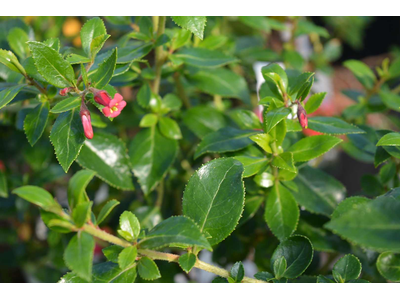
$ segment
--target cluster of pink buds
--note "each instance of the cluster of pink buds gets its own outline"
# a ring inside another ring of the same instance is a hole
[[[103,114],[107,117],[111,117],[114,118],[118,116],[126,105],[126,102],[124,101],[122,96],[118,93],[115,94],[114,99],[111,99],[111,98],[107,92],[103,90],[99,90],[92,88],[91,91],[94,95],[94,100],[98,103],[104,106],[105,106],[102,110]]]
[[[297,102],[298,106],[297,111],[297,115],[299,122],[303,129],[308,127],[308,121],[306,111],[302,105],[301,106],[300,102]]]

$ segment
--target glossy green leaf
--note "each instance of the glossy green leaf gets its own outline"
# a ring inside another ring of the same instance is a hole
[[[283,256],[287,262],[287,267],[285,273],[284,271],[283,277],[288,278],[295,278],[301,275],[307,268],[310,264],[312,260],[313,256],[313,248],[310,242],[307,237],[301,236],[293,236],[282,242],[279,245],[274,252],[271,259],[271,268],[273,268],[275,261]]]
[[[10,51],[0,49],[0,63],[5,65],[7,67],[13,71],[18,72],[16,73],[26,74],[26,72],[22,65],[19,62],[16,56]]]
[[[271,164],[276,167],[280,169],[283,169],[292,172],[296,172],[296,167],[294,166],[293,155],[291,152],[285,152],[273,157]]]
[[[92,266],[93,254],[95,243],[93,237],[89,234],[85,232],[78,232],[70,241],[64,253],[64,259],[67,266],[75,273],[80,277],[88,281],[91,281],[92,275]]]
[[[398,282],[400,281],[400,254],[391,252],[384,252],[379,255],[376,265],[379,272],[382,276],[391,281]]]
[[[273,268],[276,280],[277,279],[281,279],[284,274],[287,268],[287,262],[284,256],[282,256],[275,260],[275,261],[273,265]]]
[[[342,283],[348,282],[348,281],[357,279],[360,276],[361,272],[361,264],[357,257],[351,254],[347,254],[336,262],[333,268],[332,273],[334,278],[337,282]]]
[[[290,190],[298,204],[305,207],[308,211],[329,216],[331,215],[338,204],[345,196],[346,190],[344,186],[338,181],[323,171],[306,166],[300,169],[296,177],[293,182],[296,184],[297,190]]]
[[[378,140],[377,146],[400,146],[400,133],[394,132],[384,135],[379,141]]]
[[[190,271],[194,266],[197,260],[196,255],[192,253],[185,253],[179,257],[178,262],[182,269],[187,273],[191,272]]]
[[[59,88],[62,88],[74,86],[75,82],[75,75],[72,67],[69,62],[63,59],[61,55],[57,51],[50,47],[42,43],[36,42],[29,42],[29,47],[32,53],[33,58],[38,71],[49,83]]]
[[[87,56],[93,60],[96,55],[100,50],[108,37],[103,21],[100,18],[96,17],[87,21],[82,27],[80,34],[82,44],[82,48],[85,52]]]
[[[149,258],[147,257],[142,257],[139,262],[138,265],[138,272],[141,278],[145,280],[153,280],[157,279],[161,277],[161,275],[157,266],[155,262]]]
[[[235,109],[228,112],[229,117],[242,129],[246,130],[262,129],[262,127],[260,121],[255,113],[249,110],[239,109]]]
[[[327,277],[322,275],[318,275],[317,282],[318,283],[334,283],[336,282]]]
[[[104,255],[107,259],[108,260],[115,263],[118,263],[118,259],[119,255],[123,249],[125,249],[126,248],[117,245],[113,245],[102,249],[102,251]]]
[[[7,104],[13,100],[20,91],[25,85],[26,84],[20,84],[22,85],[18,85],[11,87],[3,89],[0,93],[0,109],[7,105]]]
[[[265,197],[260,195],[256,195],[252,196],[247,195],[245,201],[245,205],[243,213],[238,226],[242,225],[255,216],[255,215],[261,206],[265,201]]]
[[[385,91],[381,91],[379,94],[380,98],[385,105],[389,108],[399,112],[400,110],[400,96],[391,92]]]
[[[250,96],[247,84],[243,77],[227,69],[221,68],[216,68],[218,69],[202,70],[189,77],[191,83],[193,83],[197,88],[203,92],[213,95],[219,95],[223,97],[229,97],[236,98],[242,100],[245,104],[250,104]]]
[[[128,235],[124,235],[124,237],[128,236],[130,241],[136,240],[139,235],[140,231],[140,225],[139,221],[136,216],[132,213],[128,211],[125,211],[125,212],[121,214],[119,223],[120,225],[121,231],[125,232]]]
[[[287,89],[288,87],[288,78],[286,73],[282,68],[282,67],[275,63],[273,63],[263,67],[261,71],[263,76],[266,80],[272,80],[276,85],[283,94]]]
[[[52,128],[50,136],[50,140],[54,147],[56,156],[60,164],[66,173],[73,162],[78,156],[85,141],[85,138],[81,121],[78,110],[73,108],[72,110],[62,113],[58,117]]]
[[[376,78],[372,70],[364,63],[360,61],[354,60],[348,60],[344,62],[344,66],[348,68],[355,76],[361,84],[365,87],[369,89],[373,87]]]
[[[81,105],[81,97],[69,97],[57,103],[50,111],[50,112],[55,113],[60,113],[64,112],[77,108]]]
[[[208,19],[204,16],[173,16],[172,19],[176,24],[185,29],[190,31],[195,35],[201,39],[203,39],[203,35],[207,20]]]
[[[94,87],[100,89],[104,88],[110,81],[112,78],[116,67],[117,57],[117,48],[115,48],[110,56],[100,64],[96,72],[91,76],[89,76],[92,82]]]
[[[389,194],[368,202],[354,206],[345,213],[333,219],[324,226],[349,241],[367,248],[374,249],[380,251],[392,251],[396,252],[400,251],[400,221],[398,217],[400,213],[400,200],[394,197],[390,197],[390,191]]]
[[[150,230],[143,239],[141,239],[138,245],[142,248],[157,249],[169,246],[172,247],[181,247],[185,248],[193,246],[197,246],[212,251],[209,241],[205,238],[197,224],[186,216],[177,216],[175,217],[171,217],[163,221]]]
[[[24,123],[24,127],[25,133],[29,142],[31,146],[35,145],[42,135],[44,131],[47,124],[49,113],[50,106],[48,100],[37,105],[34,109],[29,112],[25,118]]]
[[[338,118],[330,117],[314,117],[308,119],[308,128],[318,132],[329,134],[338,135],[345,134],[366,133],[361,129],[342,120]]]
[[[280,184],[276,183],[273,187],[268,196],[264,216],[267,223],[272,232],[282,241],[291,236],[291,235],[296,229],[300,214],[298,206],[292,194],[284,187]]]
[[[218,153],[229,152],[239,150],[244,148],[249,145],[254,143],[249,137],[257,133],[257,131],[246,130],[242,130],[236,129],[232,127],[226,127],[206,135],[197,148],[194,157],[197,158],[206,153]]]
[[[345,199],[338,204],[340,205],[337,206],[332,214],[331,219],[334,219],[339,217],[345,214],[349,211],[354,209],[359,205],[366,203],[370,201],[370,199],[364,197],[358,196],[354,196]]]
[[[83,202],[79,204],[73,209],[72,217],[76,227],[80,228],[89,220],[90,220],[91,213],[91,209],[93,202]]]
[[[20,58],[25,58],[29,53],[29,49],[27,44],[26,44],[29,40],[28,34],[22,29],[18,27],[14,27],[8,34],[7,39],[12,51],[17,54]]]
[[[287,117],[291,112],[292,111],[288,108],[283,106],[283,107],[276,108],[271,110],[266,113],[264,118],[265,126],[265,133],[269,133],[276,125]]]
[[[94,176],[96,172],[89,170],[80,170],[69,180],[68,187],[68,200],[70,208],[72,209],[76,206],[84,202],[88,202],[89,200],[85,190],[87,186]]]
[[[242,163],[244,167],[244,171],[243,176],[245,178],[254,175],[267,166],[268,162],[267,158],[263,157],[240,156],[239,156],[235,156],[234,158]]]
[[[173,111],[176,111],[180,109],[182,105],[182,100],[177,96],[175,94],[169,93],[163,97],[163,104],[168,108]]]
[[[314,112],[319,108],[323,101],[327,93],[325,92],[320,92],[322,93],[317,93],[313,95],[309,98],[305,104],[305,107],[307,114],[310,114]]]
[[[198,106],[191,108],[184,113],[183,121],[186,126],[192,131],[200,138],[205,138],[203,137],[212,132],[216,131],[226,126],[227,123],[222,113],[214,108],[205,106]]]
[[[259,272],[255,274],[254,273],[254,277],[259,280],[268,281],[272,280],[274,277],[274,275],[268,272],[264,271],[260,272]]]
[[[79,64],[88,63],[92,60],[90,58],[76,54],[73,53],[69,55],[65,58],[71,65],[75,64]]]
[[[119,48],[117,63],[118,64],[129,63],[133,61],[138,60],[145,56],[151,51],[153,47],[153,43],[143,43],[145,44],[139,43],[141,44],[134,44],[134,45],[121,48]]]
[[[395,177],[397,170],[396,171],[396,166],[394,162],[390,162],[382,166],[379,172],[380,180],[382,184],[388,183],[391,179]]]
[[[244,188],[242,179],[243,167],[240,162],[232,158],[220,158],[212,161],[202,166],[190,179],[186,187],[183,198],[183,213],[194,220],[200,227],[202,232],[207,232],[211,237],[209,240],[211,245],[216,244],[225,239],[235,228],[240,218],[244,204]]]
[[[159,130],[155,126],[141,131],[137,134],[130,145],[129,154],[133,172],[138,179],[142,189],[147,196],[150,192],[155,188],[159,181],[163,178],[175,159],[178,151],[178,146],[177,141],[167,138],[160,134]]]
[[[275,177],[271,174],[267,172],[262,172],[264,173],[258,174],[254,177],[254,182],[255,180],[256,184],[264,188],[267,188],[273,186],[275,181]]]
[[[295,162],[307,161],[315,158],[327,152],[342,141],[341,139],[333,136],[323,135],[315,135],[317,136],[312,136],[304,138],[299,141],[291,146],[287,151],[293,153],[293,158]]]
[[[142,86],[139,90],[138,94],[137,95],[137,100],[140,106],[144,107],[145,108],[149,107],[151,98],[151,90],[149,84],[146,83],[142,85]]]
[[[98,225],[104,221],[105,219],[111,212],[116,206],[120,204],[120,202],[116,200],[110,200],[104,205],[99,214],[97,218],[97,225]]]
[[[137,248],[134,246],[129,246],[131,247],[124,248],[120,253],[118,257],[118,264],[121,269],[126,269],[134,265],[137,255]]]
[[[232,267],[230,271],[230,277],[234,279],[234,282],[240,283],[243,279],[245,274],[244,267],[242,262],[236,262]]]
[[[139,124],[140,127],[151,127],[157,124],[158,120],[158,116],[155,114],[149,113],[151,114],[148,114],[144,115]]]
[[[133,190],[134,188],[131,175],[129,163],[129,159],[125,145],[125,144],[114,135],[102,133],[96,133],[93,139],[89,140],[87,138],[77,160],[79,164],[88,169],[96,172],[96,176],[103,180],[112,186],[124,190]]]
[[[159,128],[161,133],[166,137],[170,139],[181,139],[182,137],[181,131],[179,126],[176,121],[168,117],[161,117],[159,121]]]
[[[26,185],[21,187],[14,189],[12,193],[17,195],[17,196],[38,206],[47,211],[52,211],[55,209],[60,209],[59,205],[54,199],[52,195],[47,191],[41,188],[34,186]]]
[[[177,58],[181,60],[186,64],[191,66],[198,67],[214,68],[221,67],[228,64],[237,62],[238,60],[235,58],[217,50],[212,50],[201,48],[185,48],[174,54]]]

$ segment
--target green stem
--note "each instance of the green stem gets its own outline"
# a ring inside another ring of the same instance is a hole
[[[157,189],[157,199],[155,205],[155,206],[161,209],[163,199],[164,191],[164,179],[161,179],[161,180]]]
[[[160,86],[161,76],[162,66],[164,62],[164,52],[162,44],[161,46],[157,47],[155,51],[155,79],[153,83],[153,92],[158,95]],[[154,25],[157,25],[157,38],[163,34],[165,30],[166,17],[165,16],[161,16],[153,19]]]
[[[191,107],[189,99],[187,96],[181,80],[181,76],[179,72],[176,72],[174,75],[174,79],[177,90],[178,96],[181,98],[186,109],[188,109]]]

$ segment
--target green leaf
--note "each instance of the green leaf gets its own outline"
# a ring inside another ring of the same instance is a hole
[[[57,282],[60,283],[87,283],[89,282],[85,280],[79,277],[79,276],[72,272],[70,272],[66,274]]]
[[[278,108],[268,111],[265,115],[264,124],[265,122],[265,133],[269,133],[276,125],[287,117],[291,112],[292,111],[288,108],[283,106],[283,107]]]
[[[226,121],[223,114],[219,111],[214,108],[205,106],[197,106],[192,108],[191,108],[184,113],[183,120],[184,124],[200,138],[204,138],[208,134],[222,128],[226,126]]]
[[[132,213],[128,211],[125,211],[125,212],[121,214],[119,223],[120,225],[121,231],[125,232],[128,236],[130,241],[136,240],[139,235],[140,231],[140,225],[139,221],[136,216]]]
[[[273,268],[275,261],[279,259],[283,256],[287,262],[287,266],[286,270],[283,275],[283,277],[288,278],[295,278],[301,275],[307,268],[310,264],[312,260],[313,256],[313,250],[312,246],[310,242],[306,237],[297,235],[291,237],[284,241],[280,243],[274,252],[271,259],[271,268]]]
[[[50,47],[42,43],[38,42],[28,42],[35,64],[39,73],[51,84],[59,88],[71,87],[75,85],[75,75],[72,67],[69,62],[63,59],[61,55],[57,51]]]
[[[22,29],[18,27],[14,27],[8,34],[7,39],[12,51],[16,53],[20,58],[25,58],[29,53],[29,49],[27,44],[26,44],[29,40],[28,34]]]
[[[64,112],[77,108],[81,105],[81,97],[69,97],[57,103],[50,111],[50,112],[55,113],[60,113]]]
[[[338,118],[330,117],[314,117],[308,119],[308,128],[318,132],[329,134],[338,135],[346,134],[365,133],[365,131]]]
[[[93,202],[83,202],[79,204],[73,209],[72,217],[76,227],[80,228],[90,219],[91,215],[91,209]]]
[[[87,57],[72,53],[73,54],[69,54],[65,59],[72,65],[75,64],[82,64],[91,62],[91,59]]]
[[[297,185],[297,190],[291,190],[291,192],[300,206],[304,206],[306,210],[315,213],[330,216],[340,201],[345,197],[346,189],[340,182],[323,171],[306,166],[300,169],[296,177],[293,182]]]
[[[284,50],[282,54],[283,59],[287,68],[289,68],[301,71],[304,69],[305,61],[302,55],[298,52],[294,50]]]
[[[243,23],[252,28],[260,30],[267,32],[269,32],[271,31],[271,27],[269,22],[268,21],[267,17],[261,16],[239,16],[238,19]]]
[[[147,257],[142,257],[139,262],[138,265],[138,272],[142,279],[147,280],[153,280],[157,279],[161,277],[161,275],[157,266],[154,261]]]
[[[265,197],[260,195],[255,195],[253,196],[247,196],[245,200],[245,205],[242,217],[240,220],[239,225],[240,226],[242,225],[249,220],[254,217],[254,216],[260,208],[261,204],[265,202]]]
[[[0,62],[13,71],[18,72],[16,73],[26,74],[26,72],[25,70],[19,62],[16,56],[10,51],[0,49]]]
[[[235,109],[228,112],[229,117],[240,127],[240,129],[248,130],[255,129],[262,129],[262,127],[260,121],[255,113],[249,110],[239,109]]]
[[[254,273],[254,277],[259,280],[268,281],[269,281],[273,279],[274,279],[274,275],[268,272],[264,271],[260,272],[259,272],[255,274]]]
[[[392,190],[389,194],[381,196],[373,201],[368,201],[365,203],[354,206],[345,213],[325,224],[325,227],[349,241],[364,247],[380,251],[392,251],[396,252],[400,251],[400,220],[398,217],[400,214],[400,200],[390,195],[397,190]]]
[[[34,146],[39,139],[42,135],[44,131],[47,124],[49,113],[50,106],[48,100],[37,105],[34,109],[29,112],[25,118],[24,123],[24,127],[25,133],[29,142],[31,146]]]
[[[150,87],[148,83],[146,83],[142,85],[142,86],[139,90],[138,94],[137,95],[137,100],[140,106],[141,106],[144,108],[148,108],[150,104],[150,101],[152,96]]]
[[[317,282],[318,283],[334,283],[336,282],[327,277],[322,275],[318,275]]]
[[[274,185],[275,177],[271,174],[267,172],[262,172],[264,173],[258,174],[254,177],[254,182],[255,180],[256,184],[264,188],[266,188],[270,187]]]
[[[235,156],[234,158],[242,163],[244,167],[244,171],[243,176],[244,178],[249,177],[256,174],[257,173],[262,169],[268,165],[268,161],[267,158],[263,157],[240,156]]]
[[[145,56],[151,51],[153,47],[153,43],[143,43],[145,44],[139,43],[141,44],[134,44],[134,45],[121,48],[119,48],[119,52],[117,62],[117,64],[129,63],[133,61],[138,60]]]
[[[376,78],[372,70],[364,63],[360,61],[354,60],[347,60],[342,64],[350,70],[361,84],[368,89],[372,88],[376,79]]]
[[[117,263],[109,262],[94,265],[93,270],[93,283],[131,283],[135,282],[136,277],[137,273],[135,265],[133,265],[125,270],[121,269]]]
[[[364,197],[358,196],[354,196],[345,199],[338,204],[340,205],[337,206],[332,214],[331,219],[334,219],[339,217],[345,214],[349,211],[353,209],[357,206],[361,204],[363,204],[370,201],[370,199]]]
[[[34,186],[26,185],[21,187],[14,189],[12,193],[15,194],[21,198],[38,206],[47,211],[53,211],[56,209],[60,210],[61,209],[58,203],[54,199],[52,195],[44,189]]]
[[[95,17],[86,22],[83,26],[80,33],[81,40],[83,49],[89,58],[93,60],[102,47],[104,43],[109,36],[107,34],[106,29],[103,22],[99,17]]]
[[[287,268],[287,262],[284,256],[282,256],[275,260],[275,261],[273,265],[273,268],[276,280],[277,279],[281,279],[283,276]]]
[[[243,167],[240,162],[232,158],[221,158],[211,161],[204,165],[192,176],[187,185],[184,193],[182,206],[183,206],[183,214],[193,219],[200,227],[202,232],[207,232],[212,236],[209,240],[211,245],[215,245],[225,239],[235,228],[240,218],[244,204],[244,187],[242,179]]]
[[[305,20],[299,20],[297,24],[297,27],[295,32],[295,36],[297,36],[305,34],[309,34],[314,33],[320,36],[325,38],[329,38],[329,33],[326,28],[319,26],[315,25],[313,22]]]
[[[129,159],[125,145],[125,144],[114,135],[102,133],[97,133],[92,140],[86,140],[77,161],[79,164],[88,169],[96,172],[96,176],[98,177],[112,186],[124,190],[134,190],[129,164]]]
[[[108,260],[115,263],[118,263],[118,259],[119,255],[122,251],[122,250],[126,248],[117,245],[113,245],[102,249],[103,254],[104,254],[107,259]]]
[[[77,205],[86,202],[90,201],[85,190],[89,182],[91,181],[95,174],[95,172],[90,170],[80,170],[69,180],[68,187],[68,199],[69,205],[72,211]]]
[[[197,260],[197,258],[195,254],[191,253],[185,253],[179,257],[178,262],[182,269],[187,273],[191,272],[190,271],[194,266]]]
[[[181,139],[182,137],[181,131],[179,126],[176,121],[168,117],[161,117],[159,123],[159,128],[161,133],[166,137],[170,139]]]
[[[400,146],[400,133],[394,132],[386,134],[378,141],[377,146]]]
[[[177,96],[175,94],[169,93],[163,97],[163,104],[168,108],[173,111],[177,111],[181,108],[182,104],[182,100]]]
[[[266,205],[265,214],[265,219],[269,227],[274,234],[278,239],[282,241],[291,236],[296,229],[300,214],[298,206],[292,194],[287,189],[277,182],[273,187],[268,196]]]
[[[274,166],[280,169],[283,169],[292,172],[297,172],[295,165],[294,167],[293,154],[290,152],[285,152],[273,157],[271,164]]]
[[[258,131],[246,130],[242,130],[236,129],[232,127],[226,127],[206,135],[197,148],[194,157],[197,158],[206,153],[218,153],[229,152],[239,150],[244,148],[249,145],[254,143],[249,137],[256,134]]]
[[[180,247],[185,248],[193,246],[197,246],[212,251],[210,244],[201,232],[197,224],[186,216],[177,216],[175,217],[171,217],[158,224],[146,234],[144,238],[140,240],[138,244],[142,248],[157,249],[169,246],[172,247]]]
[[[109,83],[113,76],[116,67],[117,57],[117,48],[115,48],[110,56],[100,64],[97,70],[93,75],[89,76],[92,82],[94,87],[101,89],[105,87]]]
[[[0,109],[4,107],[15,98],[15,97],[19,92],[25,85],[26,84],[20,84],[22,85],[18,85],[3,89],[0,93]]]
[[[78,232],[70,241],[64,253],[64,259],[67,266],[75,273],[80,277],[88,281],[91,281],[92,275],[92,266],[93,254],[95,243],[93,237],[89,234],[85,232]]]
[[[343,141],[339,138],[335,137],[326,135],[315,135],[317,136],[312,136],[304,138],[299,141],[291,146],[287,151],[293,153],[293,158],[295,162],[307,161],[315,158],[327,152],[332,148]]]
[[[380,180],[382,184],[388,183],[396,174],[396,166],[394,162],[390,162],[382,166],[379,172]]]
[[[97,218],[97,225],[99,225],[102,221],[106,220],[105,219],[111,212],[116,206],[120,204],[120,202],[116,200],[110,200],[104,205],[99,214]]]
[[[0,197],[7,198],[8,198],[8,193],[7,178],[5,172],[0,170]]]
[[[211,50],[203,48],[185,48],[173,55],[185,63],[185,64],[196,67],[214,68],[221,67],[228,64],[234,63],[238,61],[236,58],[225,54],[217,50]]]
[[[376,265],[379,272],[382,276],[391,281],[395,282],[399,282],[400,280],[400,254],[389,252],[384,252],[379,255]]]
[[[150,113],[145,115],[144,116],[141,120],[139,126],[142,127],[151,127],[157,124],[158,120],[158,116],[155,114]]]
[[[347,254],[336,262],[333,268],[332,273],[335,280],[340,283],[344,283],[349,281],[350,280],[354,280],[358,278],[360,276],[361,272],[361,264],[357,257],[351,254]]]
[[[313,95],[309,98],[305,104],[305,107],[307,114],[310,114],[314,112],[319,108],[323,101],[327,93],[325,92],[320,92],[322,93],[317,93]]]
[[[178,150],[178,146],[177,141],[167,138],[160,134],[159,130],[155,127],[143,130],[138,133],[133,140],[130,146],[129,153],[133,172],[137,178],[143,191],[147,195],[156,187],[159,182],[165,175],[175,160]]]
[[[202,70],[189,77],[191,83],[196,86],[200,90],[208,94],[215,95],[219,95],[223,97],[230,97],[242,100],[245,104],[250,104],[250,96],[247,84],[243,77],[227,69],[221,68],[216,68],[218,69]]]
[[[80,118],[79,113],[77,109],[72,109],[72,110],[62,113],[58,117],[52,128],[50,136],[50,140],[54,147],[56,156],[60,164],[66,173],[73,162],[78,156],[81,149],[85,141],[85,138],[82,125]]]
[[[379,94],[380,98],[385,105],[389,108],[399,112],[400,110],[400,96],[391,92],[384,91],[380,91]]]
[[[136,246],[129,246],[131,247],[124,248],[120,253],[118,257],[118,264],[121,269],[126,269],[134,265],[137,255],[137,250]]]
[[[203,39],[203,35],[207,20],[208,19],[204,16],[173,16],[172,19],[176,24],[185,29],[190,31],[195,35],[201,39]]]
[[[236,262],[232,267],[230,271],[230,277],[234,279],[234,282],[238,283],[242,281],[244,277],[245,271],[244,272],[244,267],[242,262]]]
[[[50,38],[46,40],[42,43],[50,47],[59,52],[60,48],[61,47],[59,38]]]
[[[263,76],[266,80],[272,80],[278,88],[282,94],[287,90],[288,86],[288,78],[286,73],[278,64],[274,63],[268,65],[263,67],[261,71]]]

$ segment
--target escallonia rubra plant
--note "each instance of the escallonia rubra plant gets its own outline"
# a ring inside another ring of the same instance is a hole
[[[400,210],[398,168],[399,133],[367,126],[365,113],[399,109],[398,88],[392,86],[400,75],[398,61],[384,63],[377,76],[359,61],[345,63],[365,87],[365,91],[346,93],[358,103],[344,111],[342,118],[314,116],[327,94],[313,86],[319,71],[329,72],[329,63],[338,49],[338,39],[330,37],[327,30],[302,17],[273,18],[269,17],[162,17],[95,17],[86,21],[79,32],[80,47],[61,46],[60,39],[54,37],[37,42],[17,24],[8,34],[8,48],[0,51],[1,74],[0,117],[4,126],[18,138],[19,130],[24,131],[28,144],[22,151],[10,150],[0,166],[0,196],[12,202],[27,228],[40,216],[49,251],[43,257],[48,276],[55,273],[58,282],[116,282],[173,281],[176,275],[183,272],[187,280],[196,280],[195,267],[213,274],[212,282],[340,282],[399,281],[399,220]],[[346,198],[346,190],[342,183],[318,167],[326,153],[339,145],[351,155],[381,167],[379,177],[369,176],[363,180],[372,200],[360,195]],[[282,42],[282,50],[274,51],[265,46],[263,39],[283,30],[293,38]],[[306,35],[314,45],[314,52],[307,62],[296,50],[295,39]],[[260,72],[264,81],[257,90],[252,69],[254,62],[266,60]],[[23,176],[17,175],[16,162],[22,155],[29,170]],[[244,31],[226,30],[228,23],[240,24]],[[247,263],[256,266],[259,272],[249,274],[244,270]],[[40,276],[41,265],[31,265],[32,276]],[[20,234],[26,243],[35,238],[21,229]],[[305,137],[302,129],[311,129],[319,134]],[[28,202],[38,205],[39,210],[30,210]],[[206,252],[212,252],[212,259],[207,258]],[[5,135],[5,144],[12,138]]]

